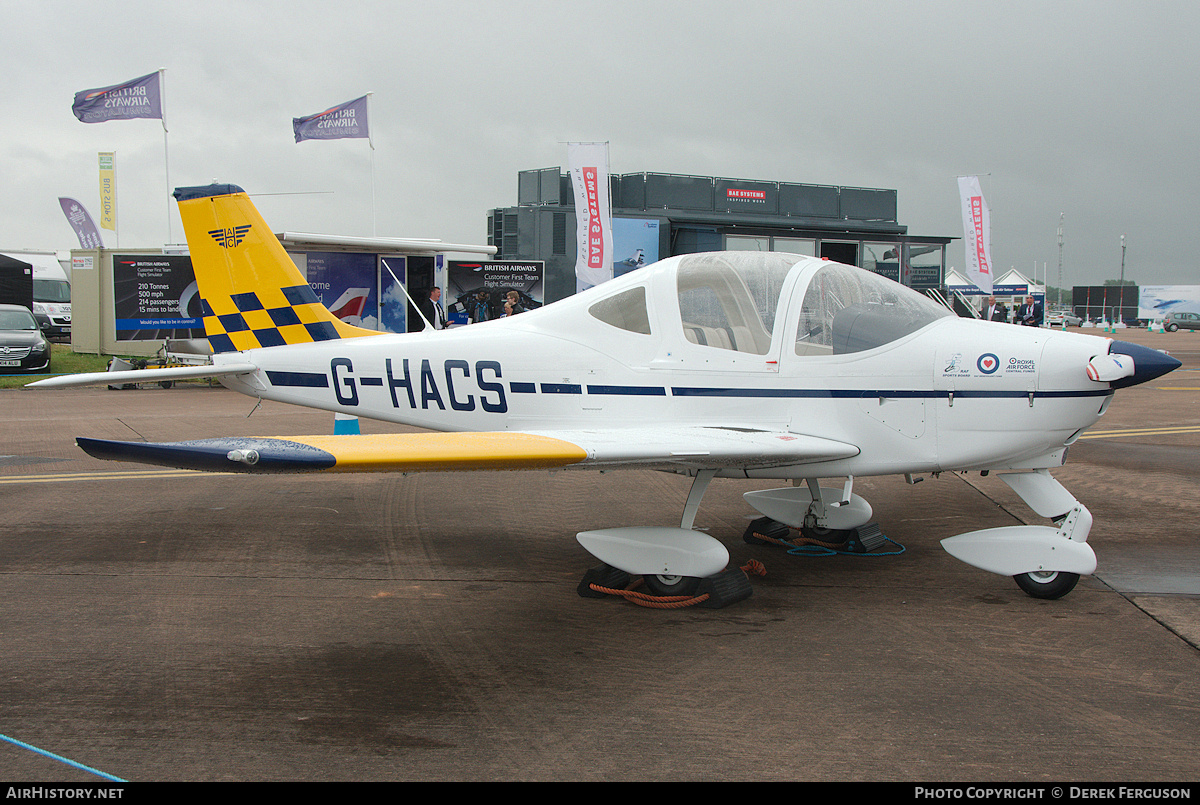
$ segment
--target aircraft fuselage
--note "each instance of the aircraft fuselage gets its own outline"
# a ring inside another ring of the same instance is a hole
[[[446,431],[599,429],[671,423],[786,430],[859,444],[860,455],[821,467],[827,475],[864,475],[968,469],[1035,468],[1061,465],[1068,442],[1099,418],[1112,394],[1109,384],[1090,381],[1083,369],[1091,357],[1108,353],[1109,340],[1099,337],[953,318],[941,319],[898,341],[854,355],[802,356],[783,348],[764,355],[704,355],[682,339],[619,357],[590,343],[587,328],[562,329],[548,316],[527,315],[445,331],[351,339],[250,351],[240,356],[261,367],[255,374],[223,379],[224,384],[249,395],[363,417]],[[788,468],[751,471],[752,477],[794,477]]]

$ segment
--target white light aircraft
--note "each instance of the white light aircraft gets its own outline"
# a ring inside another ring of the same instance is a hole
[[[243,190],[230,184],[177,189],[176,194],[202,299],[205,329],[215,352],[211,366],[52,378],[32,385],[43,387],[217,376],[224,385],[249,396],[428,428],[434,433],[209,439],[165,444],[77,439],[92,456],[200,470],[258,472],[653,468],[695,477],[677,528],[637,526],[582,532],[576,538],[614,574],[640,575],[654,595],[688,594],[745,574],[724,572],[730,555],[722,542],[692,528],[701,498],[713,477],[790,480],[790,487],[746,493],[748,503],[776,524],[846,540],[874,529],[871,506],[852,490],[856,476],[994,471],[1038,514],[1053,524],[993,527],[943,539],[945,550],[973,566],[1011,577],[1034,597],[1058,598],[1097,567],[1087,540],[1093,517],[1048,471],[1064,462],[1068,446],[1103,415],[1116,389],[1153,379],[1181,365],[1165,353],[1107,338],[959,318],[927,297],[868,271],[814,258],[778,253],[701,253],[669,258],[532,312],[455,329],[396,335],[350,327],[322,306]],[[726,602],[750,594],[726,591]]]

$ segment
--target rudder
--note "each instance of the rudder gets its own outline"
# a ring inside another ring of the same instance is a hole
[[[175,191],[201,299],[206,334],[215,353],[379,334],[371,330],[355,327],[339,320],[322,304],[242,188],[228,183],[179,188]]]

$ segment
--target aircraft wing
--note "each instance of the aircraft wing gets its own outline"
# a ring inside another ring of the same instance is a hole
[[[77,438],[78,445],[93,457],[198,470],[231,472],[394,471],[404,472],[526,469],[639,467],[659,469],[758,468],[820,462],[854,456],[859,452],[857,446],[816,436],[742,428],[676,427],[518,432],[429,432],[374,435],[326,435],[291,437],[233,437],[169,443],[127,442]]]

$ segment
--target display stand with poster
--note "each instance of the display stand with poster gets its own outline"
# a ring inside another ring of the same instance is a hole
[[[509,292],[517,291],[522,309],[527,310],[541,307],[544,302],[544,284],[545,263],[541,261],[451,261],[447,265],[447,287],[443,292],[443,302],[451,326],[502,317],[504,313],[504,300]]]
[[[114,302],[115,336],[117,341],[163,341],[167,339],[205,338],[201,306],[190,257],[182,255],[142,254],[126,255],[114,254],[112,260]]]

